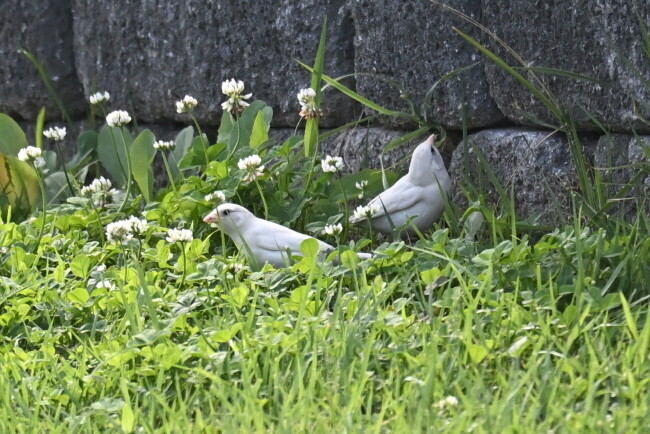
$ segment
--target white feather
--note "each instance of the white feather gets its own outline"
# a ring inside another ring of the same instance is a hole
[[[389,188],[370,201],[368,205],[372,210],[371,225],[374,230],[390,235],[394,229],[400,228],[400,235],[405,236],[413,232],[413,226],[420,230],[425,230],[441,217],[444,207],[444,199],[443,192],[448,193],[451,187],[451,181],[441,156],[434,145],[435,135],[431,135],[426,141],[417,146],[413,153],[409,168],[409,172]],[[364,219],[359,217],[350,217],[350,223],[358,223]]]
[[[314,238],[273,222],[258,218],[245,208],[235,204],[227,203],[219,206],[204,218],[204,222],[211,223],[217,223],[220,227],[250,259],[254,260],[260,266],[268,262],[275,267],[283,267],[290,264],[290,256],[301,256],[300,245],[304,240]],[[324,255],[332,251],[334,247],[317,239],[320,250]],[[357,253],[363,260],[372,256],[365,253]]]

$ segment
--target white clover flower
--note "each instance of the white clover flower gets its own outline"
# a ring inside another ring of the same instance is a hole
[[[118,289],[116,285],[114,283],[107,279],[103,279],[103,280],[98,281],[95,286],[95,288],[104,288],[108,290],[109,291],[115,291]]]
[[[443,409],[447,407],[454,407],[458,406],[459,402],[457,398],[453,396],[447,396],[447,397],[433,404],[434,407],[439,409]]]
[[[149,226],[148,223],[145,219],[140,219],[134,216],[130,216],[126,221],[131,225],[131,231],[136,235],[141,235],[145,233]]]
[[[191,230],[183,229],[168,229],[168,235],[166,238],[167,242],[171,243],[184,242],[191,242],[193,239],[193,235]]]
[[[108,241],[116,243],[120,243],[124,244],[133,238],[132,225],[128,221],[124,220],[114,222],[110,223],[106,226],[106,236]]]
[[[172,151],[174,150],[176,146],[174,141],[169,141],[157,140],[153,145],[154,149],[162,151]]]
[[[251,155],[251,156],[238,160],[238,167],[239,169],[247,172],[243,179],[244,182],[254,181],[263,175],[264,165],[261,165],[261,158],[257,155]]]
[[[358,194],[358,199],[362,199],[364,196],[368,185],[368,181],[367,180],[363,180],[359,182],[356,182],[355,184],[356,188],[361,191]]]
[[[181,100],[176,102],[176,108],[178,113],[184,113],[191,112],[198,104],[198,100],[193,97],[189,95],[185,95],[185,97]]]
[[[226,200],[224,193],[221,191],[216,191],[214,192],[204,196],[205,201],[215,204],[219,204],[225,202]]]
[[[357,207],[353,213],[353,219],[360,219],[371,218],[374,213],[376,212],[374,210],[370,205],[362,206],[361,205]]]
[[[333,224],[327,225],[324,227],[323,232],[324,234],[332,236],[336,236],[340,234],[343,230],[342,224],[338,223],[337,224]]]
[[[103,177],[98,178],[93,180],[90,185],[82,187],[80,193],[82,197],[92,198],[94,206],[100,208],[109,203],[117,203],[121,192],[111,187],[112,187],[111,181]]]
[[[60,141],[64,140],[65,137],[67,132],[65,127],[54,127],[48,129],[43,132],[43,135],[47,138],[51,139],[55,141]]]
[[[335,173],[339,171],[343,168],[343,161],[341,157],[337,156],[333,157],[328,155],[321,161],[322,171],[327,172]]]
[[[116,285],[114,283],[107,279],[102,279],[100,280],[92,278],[88,280],[88,285],[87,285],[89,289],[98,289],[103,288],[108,290],[109,291],[115,291],[118,289]]]
[[[244,90],[244,84],[242,80],[236,81],[233,77],[233,79],[222,82],[222,93],[229,96],[233,96],[233,94],[241,94]]]
[[[46,164],[46,162],[44,158],[42,157],[36,157],[38,158],[34,159],[33,164],[36,169],[40,169],[43,173],[47,172],[47,170],[43,170]]]
[[[18,159],[22,161],[30,163],[34,163],[36,159],[41,158],[42,156],[42,150],[39,148],[31,146],[27,146],[27,147],[20,149],[18,153]]]
[[[148,228],[148,224],[146,220],[132,216],[127,219],[114,222],[107,225],[106,231],[107,239],[116,243],[120,242],[125,243],[134,237],[134,235],[142,235]]]
[[[238,262],[232,262],[227,264],[226,269],[228,271],[232,273],[232,274],[236,274],[242,270],[249,268]]]
[[[315,100],[316,94],[315,90],[311,88],[303,88],[305,89],[301,89],[297,95],[297,97],[301,105],[305,104],[309,104]]]
[[[242,112],[250,104],[244,100],[252,98],[252,93],[242,95],[244,88],[244,84],[242,80],[236,81],[233,77],[233,79],[222,82],[222,93],[230,97],[226,101],[222,103],[222,109],[231,113],[232,114],[236,114]]]
[[[94,193],[102,192],[106,192],[110,190],[112,186],[111,181],[107,179],[102,176],[93,180],[90,185],[82,187],[81,191],[81,195],[85,197],[90,197]]]
[[[97,92],[89,97],[89,99],[90,103],[94,105],[109,101],[110,99],[110,94],[107,92]]]
[[[316,106],[316,93],[314,89],[310,88],[304,88],[306,89],[301,89],[297,95],[297,97],[301,107],[300,116],[309,119],[318,117],[322,115],[322,111]]]
[[[106,265],[104,264],[100,264],[96,266],[93,271],[98,273],[102,273],[106,271]]]
[[[126,125],[131,122],[131,118],[128,112],[122,110],[118,110],[110,113],[106,116],[106,120],[107,124],[111,127],[120,127]]]

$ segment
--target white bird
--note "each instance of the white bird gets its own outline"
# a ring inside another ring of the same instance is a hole
[[[397,181],[394,185],[383,192],[370,201],[367,207],[359,207],[350,219],[350,223],[357,223],[369,218],[372,229],[385,234],[391,234],[396,229],[400,229],[402,238],[414,232],[413,226],[422,232],[440,218],[444,209],[444,203],[443,192],[448,193],[451,187],[451,181],[439,151],[434,145],[436,135],[431,135],[426,141],[417,146],[412,155],[408,173]]]
[[[303,241],[312,237],[295,231],[279,224],[259,218],[242,206],[230,203],[225,203],[220,205],[202,220],[207,223],[216,223],[226,235],[232,238],[237,247],[245,253],[250,260],[261,266],[268,262],[275,267],[284,267],[290,264],[290,256],[301,256],[300,245]],[[334,247],[317,239],[320,252],[324,254],[334,251]],[[357,253],[362,260],[373,256],[365,253]]]

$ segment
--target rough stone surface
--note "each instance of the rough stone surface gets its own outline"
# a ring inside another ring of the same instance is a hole
[[[132,2],[122,0],[106,3],[99,8],[94,0],[73,0],[75,45],[77,56],[77,67],[87,95],[95,89],[108,90],[114,98],[111,106],[132,110],[136,117],[145,122],[163,123],[170,120],[185,120],[188,116],[175,113],[175,102],[188,93],[200,101],[195,113],[200,122],[209,125],[218,125],[222,113],[221,104],[226,98],[221,92],[221,81],[234,77],[245,82],[247,92],[253,92],[253,99],[261,99],[274,108],[274,126],[296,126],[300,109],[296,96],[299,89],[310,86],[310,73],[296,63],[294,58],[312,65],[318,43],[323,16],[328,16],[328,45],[325,71],[334,76],[352,72],[354,55],[352,37],[353,28],[344,0],[286,0],[226,2],[218,0],[191,0],[183,2],[162,2],[155,0]],[[326,91],[325,96],[323,125],[336,125],[344,123],[354,117],[354,103],[336,91]]]
[[[320,145],[320,153],[324,155],[341,156],[345,162],[343,173],[354,173],[366,168],[381,169],[380,158],[382,149],[393,140],[403,136],[405,132],[376,127],[359,127],[333,136],[323,141]],[[421,141],[413,140],[385,153],[383,158],[384,168],[396,171],[401,173],[408,168],[409,156],[413,149]],[[295,129],[270,129],[269,136],[280,143],[295,134]],[[299,129],[296,134],[300,135],[304,132]],[[328,131],[323,129],[322,134]]]
[[[491,205],[499,202],[497,190],[489,180],[477,157],[477,149],[481,152],[501,185],[508,194],[514,186],[515,208],[518,217],[522,219],[539,216],[538,222],[542,224],[552,224],[558,221],[560,216],[570,211],[570,192],[577,187],[575,171],[566,139],[559,135],[549,136],[548,131],[538,131],[512,128],[481,131],[468,137],[467,152],[462,142],[454,152],[450,169],[450,175],[454,183],[452,195],[453,201],[462,207],[468,204],[462,189],[467,189],[468,180],[475,186],[483,185]],[[585,140],[586,146],[593,146],[590,140]]]
[[[628,163],[631,165],[628,173],[628,182],[631,180],[641,171],[642,175],[638,183],[630,194],[638,204],[637,209],[641,207],[644,209],[646,217],[650,219],[650,158],[647,156],[650,151],[650,136],[642,136],[638,137],[631,137],[628,148]]]
[[[70,0],[45,0],[41,2],[28,2],[20,0],[9,0],[1,3],[0,12],[0,89],[0,111],[18,119],[32,120],[36,118],[41,107],[46,107],[47,119],[61,119],[61,114],[56,105],[49,96],[47,89],[35,68],[26,56],[17,51],[22,48],[34,55],[42,64],[52,80],[53,86],[72,117],[84,114],[86,104],[83,99],[81,86],[76,74],[72,40],[72,20]]]
[[[432,103],[422,108],[425,96],[430,88],[447,73],[484,60],[481,55],[451,29],[456,26],[472,34],[476,33],[472,26],[439,7],[427,1],[360,0],[351,2],[356,32],[355,37],[355,72],[372,74],[394,80],[404,86],[404,90],[422,116],[426,115],[428,120],[453,129],[461,129],[464,115],[469,128],[483,127],[500,121],[503,117],[490,95],[481,62],[469,70],[439,84],[433,94]],[[357,89],[361,94],[387,108],[402,111],[409,111],[409,105],[396,88],[376,76],[357,76]],[[452,2],[452,6],[480,21],[481,9],[481,0],[461,0]],[[399,118],[388,118],[381,121],[384,126],[405,128],[414,125]]]
[[[639,130],[650,131],[650,125],[638,121],[634,111],[635,105],[646,119],[650,113],[650,89],[643,86],[634,69],[644,78],[650,77],[650,57],[642,49],[642,39],[637,14],[646,26],[650,26],[650,3],[642,0],[615,0],[583,2],[572,0],[539,0],[524,2],[514,2],[510,0],[482,1],[483,23],[511,47],[529,66],[555,68],[582,74],[599,80],[600,84],[556,75],[536,74],[563,108],[573,115],[579,130],[600,130],[592,122],[586,112],[592,115],[606,127],[623,132],[633,126]],[[556,123],[541,103],[505,72],[493,64],[487,63],[486,70],[491,93],[503,113],[512,121],[526,125],[534,125],[527,114],[539,119]],[[498,45],[492,42],[488,45],[512,66],[521,66]],[[627,64],[626,60],[633,64],[633,68]],[[533,80],[530,74],[526,78]]]
[[[76,140],[80,134],[87,130],[87,122],[85,121],[74,121],[71,125],[61,122],[46,122],[44,125],[43,130],[54,127],[65,127],[67,132],[65,138],[60,144],[61,149],[65,159],[68,160],[75,154],[77,149]],[[31,122],[19,121],[18,123],[25,133],[29,146],[35,146],[36,141],[35,136],[35,122]],[[44,137],[43,138],[43,146],[45,150],[57,151],[53,141]]]

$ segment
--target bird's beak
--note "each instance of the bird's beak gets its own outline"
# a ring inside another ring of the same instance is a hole
[[[219,223],[219,219],[218,212],[215,210],[214,210],[206,216],[203,220],[204,222],[209,223]]]
[[[436,134],[432,134],[427,140],[427,143],[432,147],[430,148],[435,148],[435,141],[437,137]]]

